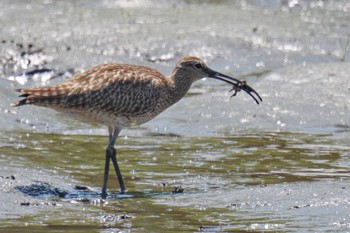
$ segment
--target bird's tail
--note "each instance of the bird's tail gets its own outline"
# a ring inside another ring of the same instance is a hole
[[[16,102],[11,104],[11,106],[16,107],[24,105],[28,104],[27,103],[27,97],[30,95],[28,94],[23,94],[18,97],[25,97],[25,99],[22,99]],[[21,92],[21,89],[17,89],[16,91]]]
[[[19,97],[25,98],[18,101],[11,104],[11,105],[15,107],[29,104],[40,105],[54,104],[59,102],[63,99],[61,98],[65,93],[66,95],[67,90],[66,90],[60,86],[51,86],[51,87],[29,88],[24,88],[16,89],[16,91],[22,93]]]

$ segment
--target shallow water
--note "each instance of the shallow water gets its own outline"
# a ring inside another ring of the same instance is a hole
[[[350,104],[348,75],[350,71],[347,39],[350,31],[349,1],[206,1],[200,3],[196,1],[90,1],[30,2],[2,1],[0,9],[1,24],[0,99],[0,232],[201,232],[232,232],[255,231],[290,232],[345,232],[350,230],[349,163]],[[259,105],[242,92],[230,100],[229,86],[208,79],[196,83],[185,98],[152,121],[139,127],[123,130],[117,142],[118,157],[128,191],[121,196],[116,179],[111,174],[108,186],[110,195],[106,200],[101,199],[100,192],[102,182],[107,130],[101,126],[92,126],[43,108],[30,107],[12,108],[10,104],[18,99],[14,89],[19,87],[53,84],[68,78],[74,73],[100,63],[113,62],[140,64],[153,67],[168,75],[181,56],[191,54],[204,58],[211,68],[246,80],[263,97],[263,103]]]
[[[348,226],[348,213],[350,206],[348,195],[349,146],[338,145],[331,135],[292,133],[259,132],[242,135],[230,135],[221,137],[201,138],[193,138],[157,135],[149,135],[149,139],[128,137],[119,141],[119,158],[129,192],[122,195],[118,193],[117,181],[112,176],[109,183],[110,197],[103,201],[99,194],[102,177],[104,137],[75,135],[10,133],[11,139],[6,146],[1,147],[1,164],[5,164],[3,173],[13,175],[14,179],[4,177],[0,178],[8,185],[2,187],[3,196],[1,225],[5,230],[17,226],[19,230],[36,228],[46,226],[43,230],[47,229],[60,231],[65,228],[80,231],[112,230],[152,232],[153,231],[201,231],[262,230],[294,230],[299,228],[318,229],[323,222],[322,230],[330,230],[338,227],[345,230]],[[90,186],[89,190],[81,191],[74,189],[75,185]],[[184,193],[173,194],[174,187],[183,187]],[[15,150],[18,140],[23,144]]]

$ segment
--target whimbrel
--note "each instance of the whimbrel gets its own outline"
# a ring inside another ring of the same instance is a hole
[[[102,195],[106,196],[107,184],[110,161],[111,159],[119,182],[121,193],[125,192],[126,188],[117,162],[115,144],[117,137],[123,128],[144,123],[152,119],[185,96],[192,84],[196,81],[206,77],[217,79],[232,85],[233,97],[242,89],[253,98],[257,104],[262,100],[258,93],[245,82],[212,70],[198,57],[188,56],[181,59],[176,65],[171,76],[167,78],[157,71],[147,67],[134,65],[120,64],[106,64],[97,66],[73,77],[57,85],[34,88],[21,88],[16,90],[22,93],[21,97],[25,97],[12,105],[14,106],[29,105],[33,105],[51,108],[58,111],[67,112],[90,122],[103,124],[108,127],[109,135],[109,141],[106,151],[106,155],[103,184],[102,187]]]

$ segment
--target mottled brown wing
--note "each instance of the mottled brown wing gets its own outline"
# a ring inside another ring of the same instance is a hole
[[[114,111],[115,113],[126,114],[134,113],[138,115],[146,113],[153,110],[161,94],[161,88],[158,86],[166,84],[166,78],[158,72],[150,68],[139,66],[113,64],[115,65],[102,65],[95,67],[68,80],[58,85],[38,88],[29,88],[21,89],[17,90],[22,93],[21,97],[26,97],[13,105],[18,106],[28,104],[56,108],[74,109],[81,110],[94,108],[103,111]]]
[[[99,75],[103,76],[101,83],[98,83],[99,88],[93,88],[97,85],[90,83],[91,88],[86,89],[79,87],[74,88],[67,98],[65,100],[64,105],[71,108],[84,109],[97,109],[104,112],[109,112],[115,114],[131,116],[136,115],[142,115],[154,111],[161,96],[161,90],[163,89],[158,86],[163,84],[163,76],[155,76],[155,72],[145,72],[148,71],[154,71],[149,69],[145,70],[141,73],[139,69],[128,69],[128,71],[122,69],[117,72],[106,70]],[[95,81],[100,78],[94,78]]]

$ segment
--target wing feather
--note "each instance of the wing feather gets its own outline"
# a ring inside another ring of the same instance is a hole
[[[24,88],[16,90],[22,93],[21,97],[25,98],[13,104],[13,106],[19,106],[27,104],[56,108],[73,109],[81,110],[88,109],[97,109],[100,111],[112,111],[116,114],[129,114],[133,113],[138,115],[153,111],[161,95],[162,89],[160,86],[166,85],[167,79],[157,71],[147,67],[131,65],[113,64],[108,65],[100,65],[75,76],[65,82],[52,86],[33,88]]]

